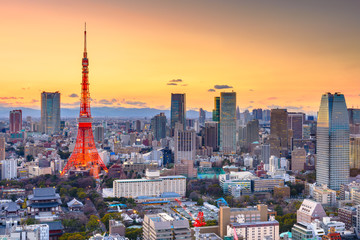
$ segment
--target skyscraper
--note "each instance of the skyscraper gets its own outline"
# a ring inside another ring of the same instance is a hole
[[[0,136],[0,161],[3,160],[5,160],[5,137],[1,135]]]
[[[304,113],[299,113],[289,112],[288,115],[288,129],[291,130],[292,130],[293,135],[293,139],[302,139],[303,135],[303,124],[305,116]]]
[[[253,118],[258,120],[262,120],[263,119],[263,115],[262,112],[263,112],[261,108],[257,108],[259,109],[253,109],[252,114],[253,112]]]
[[[205,123],[204,146],[212,147],[215,151],[218,147],[218,123],[216,122],[207,122]]]
[[[199,113],[199,123],[202,127],[203,126],[205,125],[206,113],[202,108],[200,108]]]
[[[196,152],[196,134],[194,130],[183,130],[183,128],[181,124],[177,123],[174,130],[175,150],[175,164],[180,164],[182,159],[183,160],[189,160],[193,161],[195,160]]]
[[[186,121],[185,123],[186,117],[186,95],[184,94],[176,94],[172,93],[171,96],[171,129],[174,129],[175,127],[175,123],[177,123],[177,122],[183,125],[183,128],[185,131],[186,127]]]
[[[236,153],[236,92],[222,92],[220,102],[220,151],[226,154]]]
[[[256,119],[248,122],[246,126],[246,141],[247,147],[249,147],[251,143],[260,141],[259,140],[259,121]]]
[[[9,120],[10,124],[10,133],[15,133],[19,132],[22,128],[22,110],[13,110],[11,111],[10,112]]]
[[[212,119],[213,121],[218,122],[220,121],[220,97],[215,97],[214,100],[213,118]]]
[[[287,157],[288,153],[288,114],[286,109],[271,109],[270,130],[270,154],[280,158],[281,157]]]
[[[53,134],[60,131],[60,93],[58,92],[42,92],[41,95],[41,125],[42,131],[46,134]]]
[[[349,118],[344,95],[339,93],[332,94],[330,93],[326,93],[322,95],[318,116],[317,129],[317,150],[316,173],[316,180],[318,184],[326,185],[333,190],[339,190],[342,183],[343,184],[347,184],[349,175]]]
[[[156,140],[159,141],[164,138],[166,137],[166,121],[167,123],[166,117],[164,113],[160,113],[152,118],[151,121],[151,129],[153,133]]]

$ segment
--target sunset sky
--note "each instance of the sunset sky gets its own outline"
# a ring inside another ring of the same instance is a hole
[[[339,91],[345,94],[348,107],[360,106],[360,1],[340,0],[318,0],[284,1],[261,0],[248,1],[234,0],[184,0],[180,1],[162,0],[131,0],[75,1],[71,0],[55,1],[4,1],[0,0],[0,106],[39,108],[40,92],[45,91],[61,91],[62,107],[79,107],[80,88],[84,22],[87,22],[90,92],[93,99],[92,106],[151,107],[165,109],[170,108],[170,93],[186,93],[188,110],[202,108],[210,111],[213,107],[213,98],[223,91],[237,91],[237,105],[242,109],[284,107],[294,110],[313,112],[318,110],[322,93]]]

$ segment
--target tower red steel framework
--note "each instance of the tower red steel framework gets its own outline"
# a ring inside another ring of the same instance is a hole
[[[62,175],[66,174],[70,169],[77,171],[90,171],[90,175],[96,178],[99,178],[99,173],[102,168],[107,174],[108,170],[98,153],[95,144],[92,129],[92,120],[90,108],[90,96],[89,89],[88,72],[88,68],[89,62],[87,57],[86,40],[86,26],[85,24],[84,39],[84,51],[82,61],[82,74],[81,93],[80,114],[78,120],[78,133],[76,142],[74,150],[69,159],[61,174]]]

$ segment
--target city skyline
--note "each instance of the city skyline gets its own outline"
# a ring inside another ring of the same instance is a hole
[[[131,107],[147,107],[170,110],[170,93],[186,93],[188,110],[202,108],[208,111],[213,110],[213,98],[225,90],[238,92],[237,105],[242,109],[286,107],[291,111],[316,112],[321,94],[325,92],[342,92],[346,97],[349,107],[357,107],[360,98],[358,90],[352,87],[357,82],[360,72],[359,51],[357,45],[360,39],[360,32],[356,27],[359,17],[356,10],[360,3],[347,1],[326,1],[293,3],[285,2],[278,4],[261,1],[257,3],[233,2],[222,4],[212,1],[200,1],[196,3],[186,1],[176,2],[156,1],[152,4],[145,1],[134,3],[128,1],[95,3],[78,1],[62,4],[39,1],[31,4],[25,1],[2,3],[0,19],[7,24],[0,26],[3,34],[0,46],[2,71],[0,77],[4,86],[0,91],[0,106],[17,108],[22,107],[40,108],[40,93],[59,91],[62,95],[62,107],[79,108],[79,61],[83,22],[87,22],[91,40],[88,44],[91,51],[92,66],[90,82],[93,90],[92,106]]]

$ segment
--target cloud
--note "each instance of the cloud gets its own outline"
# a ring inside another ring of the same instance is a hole
[[[179,85],[176,83],[167,83],[167,85]]]
[[[188,86],[188,84],[182,84],[184,85],[180,85],[183,86]]]
[[[23,97],[0,97],[0,100],[12,100],[19,99],[23,99]]]
[[[33,99],[32,99],[31,103],[35,103],[39,102],[39,100]]]
[[[208,92],[215,92],[215,89],[208,89]]]
[[[226,85],[215,85],[214,88],[217,89],[225,89],[234,88],[232,86]]]
[[[125,103],[129,105],[139,106],[143,107],[147,105],[146,104],[145,102],[137,101],[126,101]]]
[[[265,100],[276,100],[278,98],[276,97],[270,97]]]
[[[250,101],[250,103],[254,103],[254,101]]]
[[[29,87],[25,88],[20,88],[25,91],[25,90],[29,90],[31,88]]]
[[[253,89],[249,89],[249,91],[255,91]]]
[[[175,79],[168,81],[174,83],[179,82],[183,82],[183,80],[181,79]]]
[[[97,102],[100,104],[109,105],[111,105],[116,102],[116,99],[106,100],[108,99],[101,99]]]
[[[74,98],[78,98],[79,96],[77,94],[73,93],[71,94],[67,97]]]

